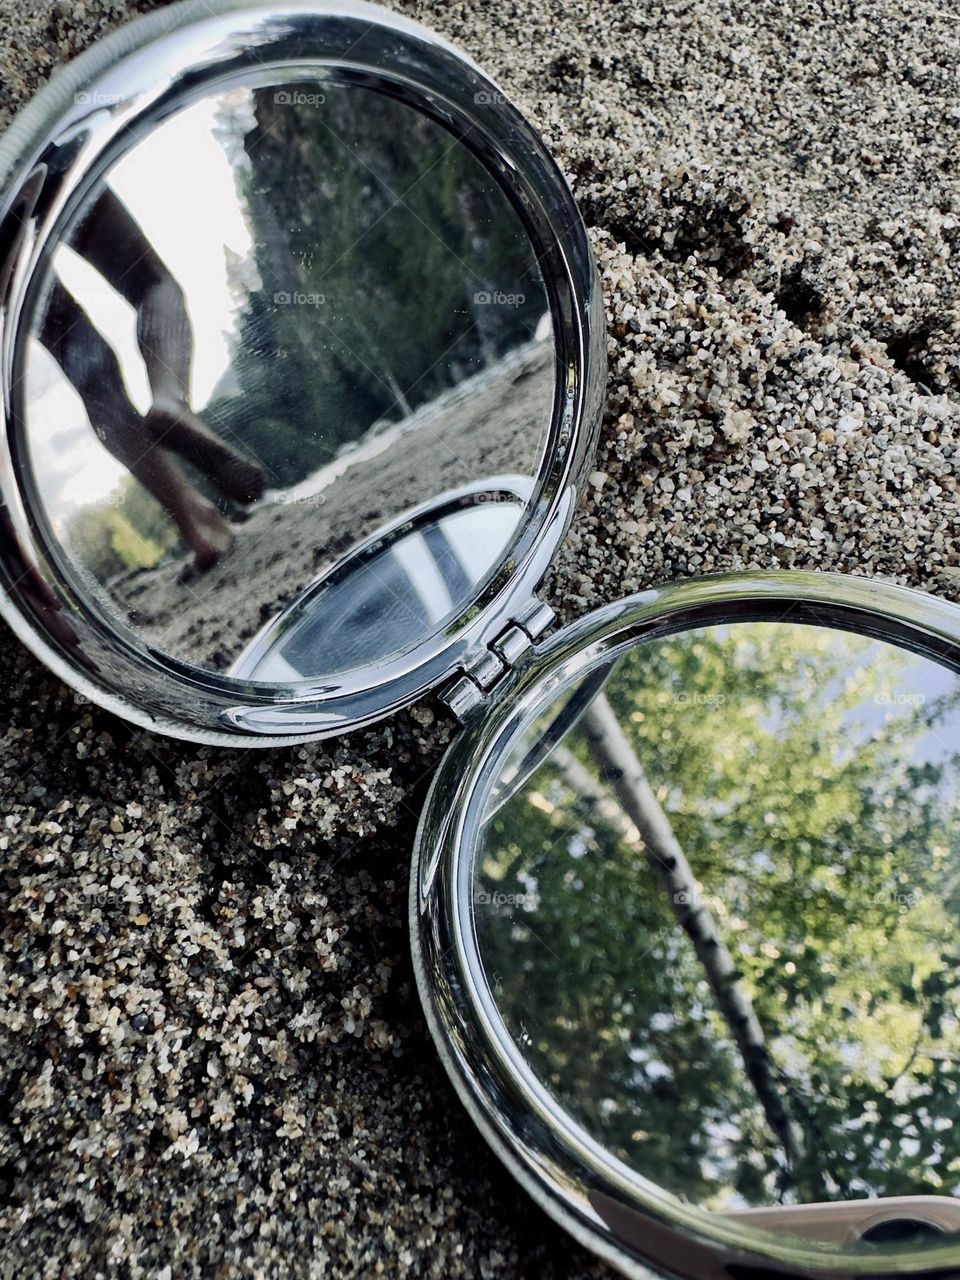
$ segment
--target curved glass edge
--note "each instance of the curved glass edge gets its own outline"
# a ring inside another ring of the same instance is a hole
[[[892,1257],[857,1257],[811,1242],[777,1235],[692,1207],[640,1177],[610,1155],[566,1116],[523,1063],[492,1006],[481,971],[471,960],[472,912],[457,888],[477,835],[484,807],[502,764],[521,733],[565,687],[639,643],[690,628],[742,619],[805,622],[836,627],[892,642],[960,669],[960,606],[893,583],[838,574],[786,571],[712,576],[644,592],[590,613],[536,646],[487,707],[472,720],[444,757],[421,815],[411,867],[409,910],[414,967],[427,1022],[454,1087],[491,1146],[534,1199],[576,1238],[628,1276],[673,1275],[695,1278],[705,1274],[742,1276],[744,1267],[761,1268],[767,1277],[933,1275],[960,1266],[960,1241]]]
[[[245,678],[281,639],[293,621],[303,616],[313,600],[333,583],[347,579],[352,571],[385,551],[423,524],[468,508],[473,500],[489,495],[513,499],[513,504],[522,507],[530,501],[534,484],[526,475],[493,476],[446,491],[397,515],[330,565],[284,609],[266,623],[251,639],[230,666],[228,673],[236,678]]]
[[[76,59],[26,106],[3,139],[0,167],[7,183],[0,212],[0,227],[11,232],[7,259],[0,264],[0,384],[5,422],[0,447],[0,612],[18,636],[56,675],[92,701],[142,727],[187,740],[216,744],[257,745],[302,742],[366,726],[433,690],[489,644],[508,618],[528,604],[568,526],[598,433],[605,372],[604,318],[598,276],[586,232],[566,182],[537,135],[494,83],[442,39],[408,19],[366,3],[221,3],[201,6],[186,0],[170,9],[137,19]],[[191,668],[136,641],[107,622],[58,569],[25,497],[15,393],[20,319],[38,263],[69,205],[122,132],[196,93],[204,77],[211,85],[272,59],[326,67],[349,55],[349,63],[400,87],[412,104],[471,136],[471,146],[521,212],[544,268],[554,322],[558,377],[549,442],[530,510],[486,585],[457,619],[397,661],[320,686],[260,686]],[[43,217],[19,218],[26,196]]]

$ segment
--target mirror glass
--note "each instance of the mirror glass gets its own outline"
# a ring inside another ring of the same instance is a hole
[[[483,476],[537,477],[549,434],[556,374],[548,300],[531,242],[506,194],[468,146],[411,106],[357,83],[306,80],[226,89],[192,103],[142,135],[106,173],[49,259],[36,299],[24,375],[23,428],[43,517],[75,578],[150,646],[196,667],[228,672],[262,629],[398,516]],[[355,631],[377,575],[392,599],[417,577],[399,574],[395,557],[367,559],[363,583],[337,603],[350,611],[350,643],[334,645],[330,619],[312,635],[313,653],[287,661],[286,671],[316,677],[383,660],[438,631],[465,603],[456,589],[425,604],[418,586],[409,602],[378,612],[376,632],[360,640]],[[523,511],[514,505],[505,516],[481,518],[469,570],[477,586],[503,555]]]
[[[468,602],[499,549],[507,544],[522,515],[526,485],[518,476],[513,489],[485,489],[447,500],[442,499],[392,533],[356,550],[310,587],[299,600],[270,622],[233,664],[229,673],[239,678],[284,684],[361,667],[381,659],[390,646],[407,647]]]
[[[634,647],[581,696],[569,689],[520,737],[490,793],[462,890],[469,898],[477,963],[514,1051],[573,1120],[634,1171],[687,1202],[718,1213],[743,1214],[756,1225],[873,1249],[895,1248],[960,1229],[960,842],[957,821],[960,753],[960,677],[941,664],[890,643],[817,625],[739,621],[682,632]],[[872,1228],[864,1214],[878,1196],[893,1210]],[[791,1206],[830,1206],[798,1215]]]

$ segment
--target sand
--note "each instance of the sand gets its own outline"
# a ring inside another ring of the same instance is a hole
[[[417,708],[370,732],[308,748],[253,754],[200,750],[137,733],[77,700],[4,635],[0,727],[2,894],[0,1185],[0,1275],[12,1277],[583,1277],[605,1273],[527,1202],[476,1136],[447,1084],[425,1031],[411,977],[405,926],[405,882],[415,823],[431,771],[454,730],[432,707]],[[960,422],[958,303],[960,23],[932,4],[680,1],[663,5],[520,0],[515,4],[406,5],[488,67],[538,124],[575,186],[603,264],[612,366],[602,444],[579,515],[545,590],[564,617],[656,582],[722,569],[795,566],[875,573],[959,598],[955,460]],[[5,111],[17,107],[53,68],[131,11],[119,3],[2,0],[0,19]]]

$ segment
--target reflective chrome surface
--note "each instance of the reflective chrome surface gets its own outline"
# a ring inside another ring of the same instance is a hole
[[[146,132],[99,180],[38,279],[24,374],[24,440],[45,521],[80,579],[94,582],[105,607],[148,644],[193,666],[216,670],[231,664],[267,615],[276,615],[353,546],[415,503],[483,474],[538,473],[553,411],[554,355],[548,301],[530,241],[507,196],[470,150],[420,111],[343,77],[278,81],[275,72],[264,87],[213,91]],[[423,640],[454,613],[453,606],[415,630],[367,632],[357,666],[372,665]],[[345,647],[317,634],[309,668],[274,679],[258,669],[245,676],[275,682],[344,672]],[[484,577],[514,529],[489,547]]]
[[[47,662],[89,696],[141,723],[201,740],[303,738],[342,730],[385,714],[454,675],[526,606],[568,521],[596,427],[604,371],[599,293],[588,243],[568,190],[539,140],[491,81],[428,31],[369,5],[296,4],[172,8],[134,23],[83,57],[38,97],[0,146],[5,192],[2,237],[4,449],[2,566],[11,623]],[[425,607],[416,589],[397,613],[370,611],[374,577],[385,594],[399,590],[394,561],[367,554],[406,514],[470,483],[515,476],[526,497],[507,519],[488,516],[466,590],[447,592],[447,608]],[[277,620],[308,604],[346,606],[345,593],[369,602],[336,632],[328,620],[309,631],[311,651],[294,662],[250,662],[251,650]],[[331,578],[363,560],[363,579],[331,596]],[[373,621],[361,642],[352,631],[363,617]]]
[[[904,589],[829,575],[785,574],[694,582],[613,605],[543,643],[485,716],[469,727],[441,768],[421,827],[412,902],[418,977],[431,1025],[452,1077],[474,1117],[526,1187],[576,1235],[633,1275],[646,1266],[693,1277],[760,1266],[769,1274],[930,1272],[960,1265],[960,843],[957,836],[960,749],[960,609]]]
[[[379,661],[391,645],[402,650],[464,606],[518,526],[533,485],[526,478],[514,475],[463,487],[400,516],[396,522],[344,556],[258,633],[229,670],[232,677],[281,683],[297,681]]]

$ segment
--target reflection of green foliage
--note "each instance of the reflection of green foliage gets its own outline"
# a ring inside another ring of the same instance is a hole
[[[128,475],[102,505],[87,506],[74,517],[69,526],[68,538],[77,559],[102,581],[130,570],[152,568],[178,545],[178,534],[161,507],[136,480]]]
[[[485,962],[507,1020],[552,1089],[582,1122],[647,1176],[709,1206],[879,1194],[952,1193],[960,1171],[960,1136],[950,1125],[960,1093],[956,903],[958,873],[954,761],[944,743],[957,731],[952,696],[918,708],[889,699],[890,690],[908,689],[913,660],[891,648],[813,628],[741,624],[642,646],[623,659],[605,690],[687,855],[760,1021],[790,1110],[806,1139],[806,1161],[790,1171],[767,1126],[698,961],[641,849],[625,845],[594,811],[584,811],[555,762],[549,761],[491,822],[480,866],[484,889],[528,895],[525,908],[478,909],[477,924]],[[596,777],[589,747],[575,730],[566,743]]]
[[[272,485],[289,485],[329,460],[344,443],[357,440],[378,419],[396,420],[530,337],[547,303],[521,223],[480,163],[437,124],[392,99],[368,91],[327,88],[324,102],[298,106],[276,99],[317,91],[316,84],[254,94],[255,124],[245,134],[236,169],[256,246],[253,263],[262,285],[245,296],[240,326],[239,395],[218,396],[204,412],[212,427],[241,441],[269,466]],[[486,305],[475,300],[483,290],[524,296],[517,306]],[[304,301],[276,302],[278,294]]]

